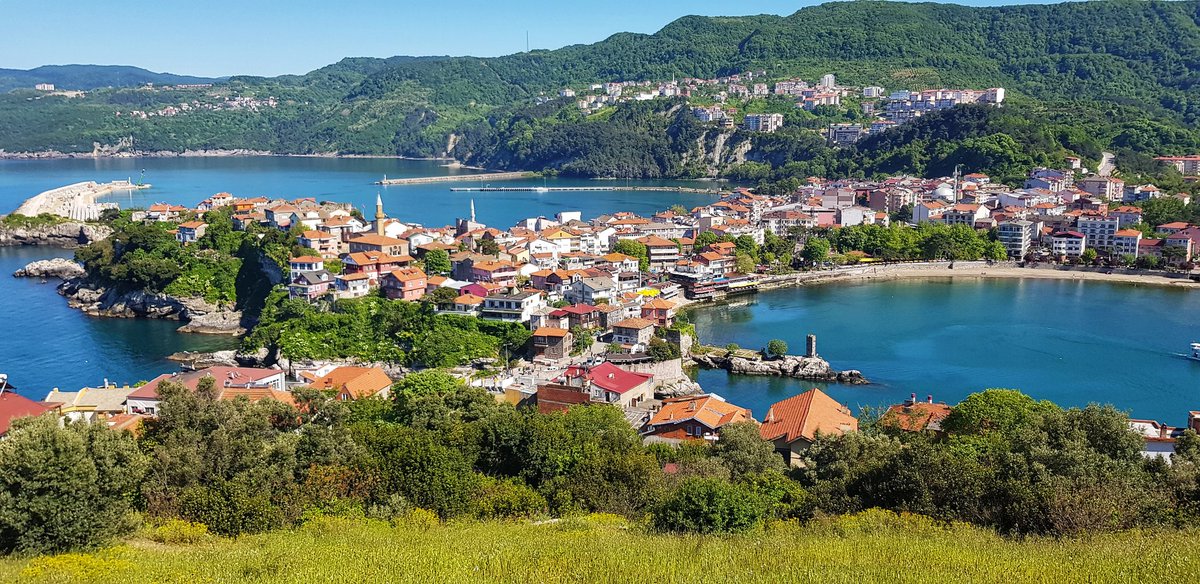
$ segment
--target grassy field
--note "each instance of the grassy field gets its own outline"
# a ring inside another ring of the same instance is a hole
[[[360,520],[322,519],[295,530],[199,544],[169,546],[138,538],[99,552],[0,562],[0,582],[350,582],[675,582],[892,582],[1115,582],[1194,581],[1200,573],[1200,539],[1193,533],[1123,533],[1082,540],[1005,540],[989,532],[965,527],[939,527],[919,518],[903,518],[875,512],[864,516],[840,518],[814,526],[781,525],[750,534],[728,537],[670,536],[649,534],[614,520],[576,519],[553,524],[459,523],[444,525],[404,522],[396,525]]]

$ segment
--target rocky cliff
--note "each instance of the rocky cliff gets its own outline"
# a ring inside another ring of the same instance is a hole
[[[0,246],[31,245],[44,245],[64,247],[77,247],[107,238],[112,232],[111,228],[101,225],[73,222],[66,222],[50,226],[38,227],[6,227],[0,226]]]
[[[93,316],[116,317],[143,317],[185,321],[179,332],[240,335],[245,333],[242,323],[242,312],[209,303],[202,298],[177,298],[163,294],[156,294],[140,291],[120,292],[116,290],[93,286],[80,277],[63,282],[58,288],[59,293],[66,297],[69,305]]]
[[[54,258],[34,261],[13,273],[13,277],[46,278],[55,278],[66,280],[83,276],[85,272],[84,268],[76,262],[65,258]]]
[[[858,370],[838,371],[832,368],[828,362],[819,357],[785,356],[781,358],[769,360],[759,360],[740,357],[718,356],[707,354],[692,355],[693,360],[700,366],[711,368],[725,369],[731,373],[749,375],[781,376],[812,381],[858,385],[869,383]]]

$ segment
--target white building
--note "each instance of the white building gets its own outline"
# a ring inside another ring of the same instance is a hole
[[[998,239],[1005,247],[1010,257],[1019,258],[1024,257],[1029,250],[1035,234],[1035,224],[1025,220],[1016,220],[1000,223],[997,227],[997,233]]]
[[[1091,216],[1085,215],[1078,218],[1076,230],[1086,235],[1088,246],[1102,250],[1112,250],[1114,246],[1114,238],[1116,233],[1120,228],[1120,218],[1112,216]]]
[[[1086,248],[1087,238],[1084,234],[1077,231],[1061,231],[1052,234],[1050,238],[1051,250],[1055,255],[1073,257],[1080,257]]]

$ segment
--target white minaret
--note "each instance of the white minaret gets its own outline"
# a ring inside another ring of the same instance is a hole
[[[384,235],[384,221],[386,217],[383,210],[383,205],[380,194],[377,193],[375,220],[375,229],[377,235]]]
[[[470,222],[473,223],[476,221],[476,217],[475,206],[472,198],[470,201]]]

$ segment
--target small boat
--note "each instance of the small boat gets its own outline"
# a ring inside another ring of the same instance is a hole
[[[1191,349],[1189,357],[1190,359],[1200,361],[1200,342],[1194,342],[1190,345]]]

